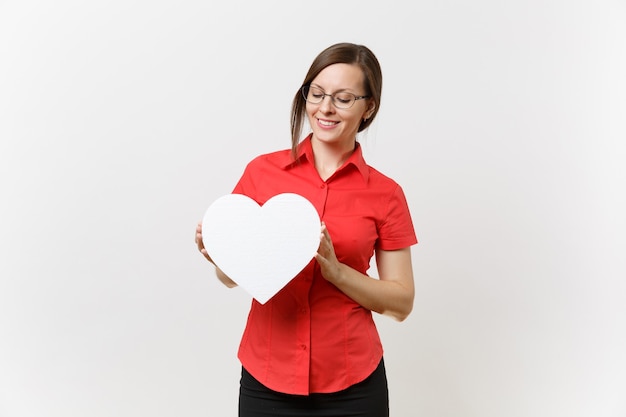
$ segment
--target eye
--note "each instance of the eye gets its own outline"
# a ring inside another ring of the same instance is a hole
[[[309,93],[310,96],[316,99],[319,99],[324,97],[324,92],[321,90],[317,88],[311,87]]]
[[[349,103],[353,100],[354,96],[349,93],[339,93],[334,96],[337,101],[344,104],[348,104]]]

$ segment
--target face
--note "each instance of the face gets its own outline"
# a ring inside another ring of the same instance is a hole
[[[313,140],[347,148],[353,148],[356,136],[361,121],[368,116],[373,109],[373,100],[369,99],[356,100],[350,109],[340,109],[335,107],[330,97],[324,97],[321,103],[317,104],[306,103],[306,111],[309,123],[313,132]],[[349,92],[358,97],[367,94],[364,85],[364,75],[357,65],[340,63],[331,65],[322,70],[311,82],[311,86],[317,87],[327,94],[334,94],[340,92]]]

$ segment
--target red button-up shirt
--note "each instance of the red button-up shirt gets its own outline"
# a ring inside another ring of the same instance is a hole
[[[256,379],[272,390],[297,395],[337,392],[363,380],[374,371],[382,357],[383,349],[371,312],[358,304],[322,277],[318,263],[313,259],[305,269],[264,305],[253,300],[238,354],[241,363]],[[296,162],[292,159],[290,149],[259,156],[249,163],[233,192],[246,195],[262,205],[273,196],[282,193],[296,193],[306,198],[314,205],[329,231],[338,260],[362,273],[366,273],[375,249],[394,250],[409,247],[417,242],[407,203],[401,187],[395,182],[366,164],[359,145],[343,166],[324,182],[315,169],[310,137],[301,142]]]

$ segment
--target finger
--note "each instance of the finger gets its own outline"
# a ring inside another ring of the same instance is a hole
[[[200,222],[199,221],[196,227],[196,240],[197,244],[202,244],[203,246],[202,231],[202,223]]]
[[[324,249],[326,253],[330,253],[334,250],[332,241],[329,233],[328,230],[324,229],[320,237],[320,248]]]
[[[315,257],[316,261],[321,265],[319,266],[327,266],[329,262],[324,256],[319,253],[316,253]]]
[[[201,235],[197,235],[196,239],[196,243],[198,250],[202,251],[204,248],[203,240],[202,239]]]
[[[321,232],[329,242],[333,242],[332,241],[330,234],[326,225],[323,221],[322,223]]]

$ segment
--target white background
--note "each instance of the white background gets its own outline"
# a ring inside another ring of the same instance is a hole
[[[0,417],[113,416],[236,416],[239,369],[236,352],[250,300],[243,290],[223,288],[194,246],[193,230],[211,201],[231,190],[247,162],[257,154],[289,147],[289,105],[313,58],[328,45],[345,40],[368,45],[380,59],[385,79],[382,106],[376,124],[361,138],[367,162],[400,182],[407,195],[420,242],[413,250],[417,292],[413,314],[403,323],[377,316],[386,352],[392,416],[467,417],[626,417],[626,2],[603,0],[462,1],[446,0],[396,3],[375,1],[245,2],[115,0],[105,2],[4,0],[0,10]]]

